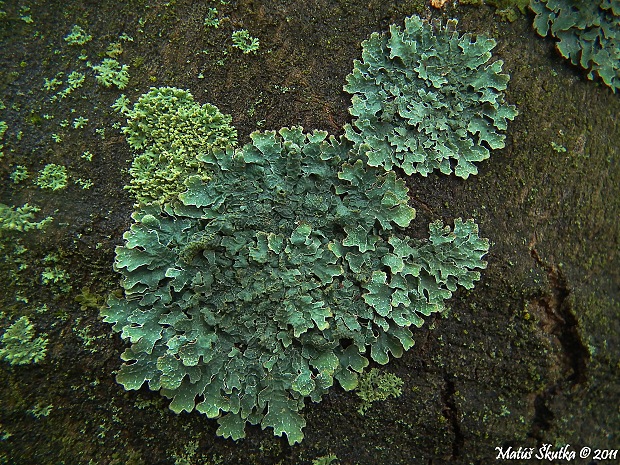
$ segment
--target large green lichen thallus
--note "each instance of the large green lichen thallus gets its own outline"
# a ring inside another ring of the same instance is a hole
[[[424,316],[444,310],[443,303],[460,284],[470,289],[480,274],[472,269],[485,267],[481,259],[489,244],[478,237],[475,223],[456,220],[454,230],[432,222],[429,241],[415,241],[402,233],[414,217],[404,182],[394,175],[350,158],[351,142],[328,138],[326,132],[303,133],[300,127],[273,132],[253,133],[251,143],[237,151],[216,151],[199,157],[212,168],[212,180],[205,183],[198,176],[190,177],[180,203],[166,210],[144,208],[134,214],[135,223],[125,235],[126,245],[117,248],[115,268],[123,274],[124,299],[111,298],[104,318],[133,343],[121,357],[126,361],[116,378],[128,389],[138,389],[147,381],[150,387],[173,399],[170,407],[174,412],[197,410],[219,421],[219,434],[236,439],[244,436],[245,422],[273,428],[276,434],[286,433],[291,443],[300,441],[305,420],[298,414],[307,396],[317,402],[336,379],[345,390],[355,388],[358,374],[368,365],[367,348],[375,362],[386,364],[390,354],[398,357],[414,343],[410,327],[422,325]]]
[[[415,217],[405,182],[384,164],[370,164],[364,132],[336,138],[322,131],[306,133],[299,127],[252,133],[251,142],[240,148],[234,147],[234,130],[225,116],[201,135],[195,131],[192,114],[165,104],[164,108],[177,133],[172,143],[169,131],[144,131],[141,141],[130,141],[143,157],[175,147],[175,164],[184,175],[175,178],[172,190],[162,189],[163,198],[138,202],[132,227],[124,234],[125,244],[116,249],[115,269],[123,275],[124,297],[112,296],[102,314],[129,343],[116,379],[127,389],[138,389],[145,384],[172,400],[169,407],[176,412],[196,410],[219,422],[219,435],[236,439],[244,437],[246,423],[272,428],[276,435],[286,434],[291,445],[302,440],[305,421],[300,413],[307,397],[316,403],[336,383],[346,390],[354,389],[371,360],[382,365],[414,345],[413,329],[423,324],[425,316],[445,310],[445,302],[460,285],[470,290],[479,278],[489,244],[478,236],[478,226],[471,220],[456,219],[451,228],[440,221],[430,223],[428,239],[411,238],[406,232]],[[157,105],[131,112],[129,134],[159,120]],[[176,94],[188,103],[192,96],[184,90],[152,89],[148,98]],[[147,196],[138,184],[132,184],[136,196]],[[182,128],[187,126],[196,136],[184,138]],[[229,145],[220,135],[231,134]]]

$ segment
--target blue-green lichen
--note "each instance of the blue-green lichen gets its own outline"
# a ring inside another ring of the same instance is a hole
[[[445,311],[445,302],[459,286],[471,289],[479,277],[489,245],[472,220],[456,219],[450,227],[437,220],[429,225],[429,238],[412,238],[407,232],[415,218],[405,183],[391,168],[396,165],[425,175],[436,167],[449,174],[449,158],[457,160],[456,174],[464,177],[476,171],[471,162],[489,155],[482,143],[494,148],[503,146],[504,136],[495,132],[517,113],[513,107],[504,105],[502,92],[508,80],[498,62],[483,66],[490,59],[491,39],[462,37],[446,28],[434,29],[415,17],[406,19],[406,34],[394,26],[390,52],[387,39],[375,34],[370,40],[385,46],[365,48],[365,64],[372,50],[387,56],[373,58],[404,72],[395,53],[410,56],[415,33],[426,48],[416,72],[448,95],[439,107],[433,107],[421,127],[397,116],[396,107],[414,109],[421,95],[431,95],[427,87],[415,89],[409,79],[396,78],[389,88],[392,96],[400,95],[397,105],[362,117],[361,106],[383,105],[378,99],[382,82],[360,77],[374,69],[358,62],[346,86],[363,85],[368,92],[354,97],[352,113],[357,118],[338,139],[321,130],[307,133],[298,127],[252,133],[250,143],[236,148],[236,131],[216,108],[195,103],[190,93],[173,88],[151,89],[128,113],[127,140],[135,150],[143,152],[145,168],[133,165],[131,189],[139,199],[130,230],[124,234],[125,244],[116,248],[115,269],[122,275],[123,297],[111,296],[101,315],[129,342],[116,380],[129,390],[147,386],[171,399],[170,408],[177,413],[196,410],[219,422],[218,434],[235,439],[244,437],[246,424],[260,425],[288,438],[291,444],[302,441],[305,421],[300,412],[307,397],[317,403],[336,382],[346,390],[354,389],[371,360],[382,365],[414,345],[414,330],[432,313]],[[428,154],[428,160],[381,163],[373,152],[388,123],[374,128],[378,115],[392,111],[389,123],[395,143],[438,131],[433,144],[421,141],[415,152]],[[457,50],[465,59],[449,61],[467,67],[456,81],[441,81],[448,68],[437,69],[435,47],[440,52]],[[453,125],[458,137],[454,140],[442,133]],[[439,146],[456,151],[438,159]],[[143,186],[160,171],[150,190]],[[166,179],[168,168],[176,175]]]
[[[559,39],[556,46],[563,57],[568,59],[575,65],[579,65],[588,71],[588,78],[593,80],[596,75],[615,92],[620,88],[620,3],[616,0],[593,0],[583,1],[561,0],[532,0],[530,7],[536,14],[533,26],[539,34],[544,37],[550,32],[553,37]]]
[[[514,106],[506,104],[503,97],[510,76],[501,73],[502,60],[491,61],[491,50],[497,45],[493,39],[480,35],[475,38],[470,34],[459,35],[455,29],[456,21],[433,25],[415,16],[405,19],[404,28],[392,24],[389,35],[374,33],[363,44],[362,61],[355,61],[353,72],[347,76],[344,89],[353,95],[350,112],[354,119],[351,125],[345,125],[346,136],[357,144],[361,152],[367,155],[370,166],[382,166],[388,170],[398,166],[408,174],[418,173],[425,176],[436,168],[446,175],[453,172],[464,179],[478,171],[474,163],[489,158],[489,149],[504,148],[505,135],[501,132],[517,114]]]
[[[299,413],[307,396],[316,402],[337,379],[346,390],[356,387],[358,374],[368,365],[367,351],[377,363],[386,364],[390,355],[399,357],[414,344],[411,328],[422,324],[424,316],[444,310],[444,302],[459,284],[470,289],[480,274],[474,268],[483,268],[488,241],[478,238],[476,224],[457,220],[453,229],[436,222],[431,224],[429,241],[414,240],[402,232],[414,218],[404,181],[353,158],[351,142],[327,137],[326,132],[303,133],[300,127],[253,134],[251,143],[239,150],[215,151],[198,157],[211,166],[212,178],[204,183],[198,175],[190,177],[177,205],[137,210],[124,246],[117,248],[115,267],[123,275],[124,299],[111,298],[103,316],[133,344],[123,353],[124,364],[116,379],[128,389],[139,389],[146,381],[150,387],[173,399],[170,408],[176,412],[197,410],[219,421],[218,434],[236,439],[243,436],[246,422],[273,428],[276,435],[286,433],[291,443],[300,442],[305,421]]]

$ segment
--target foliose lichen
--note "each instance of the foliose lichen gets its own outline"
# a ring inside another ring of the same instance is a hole
[[[89,66],[96,72],[96,79],[98,83],[108,88],[114,85],[119,89],[124,89],[127,85],[129,81],[129,66],[125,64],[121,65],[116,59],[110,58],[104,58],[100,64],[96,65],[86,64]]]
[[[11,180],[12,180],[14,184],[18,184],[25,180],[29,177],[29,174],[26,167],[22,165],[16,165],[14,170],[9,176]]]
[[[10,206],[4,204],[0,204],[0,231],[16,231],[23,232],[35,229],[42,229],[52,221],[52,217],[48,217],[38,222],[34,221],[35,213],[39,212],[40,208],[28,205],[27,203],[20,207]]]
[[[275,435],[286,435],[291,444],[302,441],[305,421],[300,412],[307,397],[317,403],[336,381],[346,390],[354,389],[371,360],[382,365],[414,345],[413,329],[423,324],[425,316],[445,310],[445,302],[460,285],[470,290],[479,278],[489,243],[479,237],[476,223],[456,219],[451,227],[437,221],[429,225],[429,239],[411,238],[406,231],[415,217],[405,183],[390,169],[395,163],[371,163],[375,133],[351,128],[339,139],[322,131],[307,133],[300,127],[252,133],[251,143],[235,148],[236,131],[215,107],[197,105],[187,91],[154,88],[140,100],[128,116],[128,142],[156,162],[174,154],[164,165],[179,171],[170,183],[164,175],[149,198],[143,182],[132,184],[131,191],[147,200],[138,202],[130,230],[124,234],[125,244],[116,248],[115,269],[122,275],[123,297],[111,296],[101,314],[131,345],[124,351],[117,381],[130,391],[146,384],[171,399],[170,408],[176,412],[196,410],[218,420],[220,435],[236,439],[244,437],[246,423],[273,428]],[[503,100],[498,90],[508,79],[501,74],[480,71],[480,82],[493,75],[496,83],[482,92],[486,97],[482,116],[501,121],[514,116],[514,108],[498,106]],[[486,63],[489,43],[472,43],[469,38],[460,40],[479,50],[478,61]],[[391,121],[396,134],[417,133],[407,122]],[[132,176],[147,178],[132,166]],[[502,135],[484,136],[496,142]],[[473,142],[459,145],[471,151]],[[471,112],[460,116],[474,120]],[[409,85],[397,80],[394,85]]]
[[[589,71],[587,77],[593,80],[597,74],[608,87],[615,91],[620,88],[620,3],[616,0],[594,0],[582,1],[560,0],[532,0],[530,6],[535,13],[534,27],[539,34],[544,37],[550,32],[553,37],[559,39],[556,46],[563,57],[569,59],[574,65],[578,65]]]
[[[358,413],[362,415],[370,408],[373,402],[386,400],[390,397],[398,397],[402,395],[402,388],[404,384],[403,380],[392,373],[387,372],[383,373],[375,368],[370,369],[372,370],[363,373],[360,377],[359,385],[355,392],[362,401],[358,409]]]
[[[126,361],[116,379],[128,389],[137,389],[145,383],[173,399],[170,407],[174,412],[197,410],[219,421],[219,434],[236,439],[244,436],[245,422],[273,428],[276,435],[286,433],[291,443],[301,441],[305,422],[299,413],[307,396],[317,402],[336,379],[346,390],[356,387],[358,374],[368,365],[366,350],[377,363],[387,363],[390,355],[398,357],[414,343],[410,327],[422,325],[424,316],[444,310],[444,302],[459,284],[470,289],[480,274],[473,269],[483,268],[488,242],[478,237],[475,223],[456,220],[453,231],[439,222],[430,224],[430,241],[409,239],[403,232],[414,217],[403,180],[350,158],[352,145],[319,132],[304,134],[300,128],[284,128],[278,132],[253,133],[252,142],[236,152],[216,150],[197,157],[211,167],[212,179],[204,183],[199,176],[189,177],[180,205],[142,209],[134,214],[134,224],[124,236],[126,244],[116,250],[115,268],[123,274],[124,299],[111,298],[103,316],[133,344],[121,357]]]
[[[204,181],[209,180],[209,170],[207,165],[199,160],[199,155],[211,152],[214,148],[225,148],[236,143],[236,129],[230,125],[232,117],[222,114],[215,106],[208,104],[201,105],[194,101],[193,96],[187,91],[171,87],[153,88],[147,93],[141,96],[131,110],[126,107],[127,125],[123,128],[129,144],[138,154],[134,157],[130,171],[132,179],[127,188],[141,204],[161,204],[172,201],[182,192],[186,190],[185,183],[191,175],[197,175]]]
[[[495,14],[503,21],[514,22],[521,15],[525,15],[529,6],[530,0],[459,0],[459,5],[473,5],[477,6],[488,5],[495,8]]]
[[[4,145],[2,142],[5,134],[8,128],[8,124],[4,121],[0,121],[0,157],[1,159],[4,155],[3,150],[4,149]]]
[[[353,94],[350,112],[354,119],[351,125],[345,125],[345,136],[355,142],[371,166],[382,166],[388,170],[398,166],[408,174],[418,173],[425,176],[435,169],[464,178],[478,173],[474,163],[489,158],[489,149],[504,148],[505,135],[501,132],[517,114],[515,107],[505,103],[504,94],[510,76],[501,73],[503,64],[501,60],[490,61],[496,43],[493,39],[480,35],[475,38],[470,34],[459,35],[455,28],[456,20],[434,25],[413,16],[405,19],[404,29],[396,25],[390,26],[390,35],[374,33],[363,44],[362,61],[355,60],[353,72],[347,76],[344,90]]]
[[[218,16],[218,12],[217,8],[211,7],[207,9],[207,13],[204,20],[204,25],[208,27],[219,28],[220,22],[220,20]]]
[[[259,48],[260,43],[258,38],[252,37],[247,30],[244,29],[233,32],[231,36],[233,42],[233,46],[243,51],[244,54],[252,53],[256,54],[256,52]]]
[[[68,35],[63,38],[70,45],[83,45],[91,40],[92,40],[92,35],[88,34],[85,30],[78,25],[74,25]]]
[[[334,454],[329,454],[325,456],[318,457],[312,460],[312,465],[333,465],[337,463],[339,463],[339,461],[338,457]]]

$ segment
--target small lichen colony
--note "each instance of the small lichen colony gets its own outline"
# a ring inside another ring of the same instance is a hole
[[[44,335],[41,337],[34,337],[34,328],[28,317],[22,316],[7,328],[0,341],[2,343],[0,347],[0,358],[6,360],[12,365],[23,365],[33,363],[38,363],[44,359],[47,351],[46,347],[48,342]]]
[[[122,90],[127,86],[129,79],[128,65],[122,65],[115,59],[109,58],[105,58],[100,64],[94,65],[87,63],[96,73],[96,81],[106,87],[110,87],[114,85]]]
[[[197,105],[188,92],[172,88],[152,89],[129,112],[127,133],[142,162],[131,167],[134,178],[130,189],[138,199],[132,227],[124,234],[125,244],[116,249],[115,269],[123,275],[124,298],[111,297],[102,315],[131,345],[126,349],[117,379],[127,389],[139,389],[144,383],[172,399],[170,408],[176,412],[197,410],[219,421],[218,434],[235,439],[243,437],[247,423],[273,428],[275,435],[286,434],[291,445],[302,440],[305,421],[300,412],[307,397],[316,403],[336,382],[346,390],[354,389],[371,360],[383,365],[414,345],[413,328],[422,325],[426,316],[445,310],[445,302],[459,286],[471,289],[480,276],[488,246],[472,220],[456,219],[452,228],[437,221],[430,224],[428,240],[412,238],[405,232],[415,217],[404,181],[391,169],[394,163],[370,163],[369,141],[378,130],[376,118],[338,138],[321,131],[306,133],[299,127],[252,133],[251,142],[237,149],[235,131],[215,107]],[[475,144],[487,144],[498,125],[491,101],[500,102],[499,84],[491,90],[480,85],[478,105],[482,107],[476,133],[485,134]],[[415,136],[422,126],[409,127],[392,111],[394,132]],[[471,54],[461,63],[473,70],[487,62],[488,46],[482,54]],[[430,92],[424,79],[396,85],[419,86],[417,91],[407,87],[406,95],[420,95]],[[434,29],[417,19],[407,19],[408,29],[416,25],[431,35]],[[413,41],[399,45],[400,52],[409,56]],[[436,154],[430,146],[419,152],[436,161]],[[463,54],[463,47],[446,49],[446,53]],[[170,180],[164,176],[169,166],[177,174]],[[443,119],[437,108],[427,118]],[[461,115],[472,120],[473,111]],[[387,122],[387,111],[380,120]]]
[[[153,89],[141,97],[131,110],[127,111],[127,125],[124,129],[129,143],[133,149],[142,153],[134,157],[130,171],[132,178],[131,184],[126,188],[136,196],[139,203],[147,205],[153,203],[163,204],[174,199],[186,189],[184,183],[190,175],[198,175],[202,181],[208,181],[208,167],[199,160],[201,154],[209,153],[216,148],[223,148],[236,143],[236,130],[230,125],[231,117],[223,114],[214,106],[209,104],[201,105],[196,103],[189,92],[173,88]]]
[[[42,229],[52,221],[52,217],[48,217],[38,222],[33,221],[35,216],[34,214],[40,211],[40,208],[25,203],[22,207],[8,206],[4,204],[0,204],[0,232],[5,231],[17,231],[22,232],[37,229]]]
[[[232,35],[233,46],[241,50],[244,54],[252,53],[256,54],[256,52],[259,48],[259,39],[252,37],[247,30],[243,29],[242,30],[234,31]]]
[[[459,35],[455,29],[456,21],[450,21],[445,25],[432,25],[415,16],[405,19],[405,27],[391,26],[389,35],[373,33],[363,44],[362,61],[355,61],[353,72],[348,75],[344,89],[353,95],[350,111],[355,120],[345,127],[346,134],[368,158],[368,165],[381,166],[388,170],[395,166],[403,169],[406,174],[420,173],[424,176],[437,169],[446,174],[454,173],[465,179],[471,174],[478,174],[474,163],[489,158],[489,149],[504,148],[505,135],[501,133],[517,114],[515,107],[504,102],[504,93],[510,76],[501,73],[503,63],[499,60],[489,62],[496,41],[480,35],[474,41],[471,34]]]

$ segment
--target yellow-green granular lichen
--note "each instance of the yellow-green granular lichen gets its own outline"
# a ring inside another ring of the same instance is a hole
[[[209,166],[198,159],[216,149],[223,149],[236,143],[236,129],[230,125],[231,117],[222,113],[214,106],[209,104],[201,105],[195,101],[189,92],[177,88],[165,87],[152,89],[138,100],[131,110],[126,110],[127,126],[123,128],[130,146],[137,152],[130,169],[132,180],[126,188],[135,195],[139,204],[162,204],[175,201],[180,193],[187,189],[185,183],[191,175],[198,175],[202,181],[209,181]],[[126,102],[121,105],[128,108]]]
[[[387,372],[382,372],[374,367],[369,371],[364,373],[360,377],[358,386],[355,392],[362,401],[358,411],[362,416],[370,408],[373,402],[378,401],[383,401],[391,397],[399,397],[402,393],[403,380],[394,374]]]

